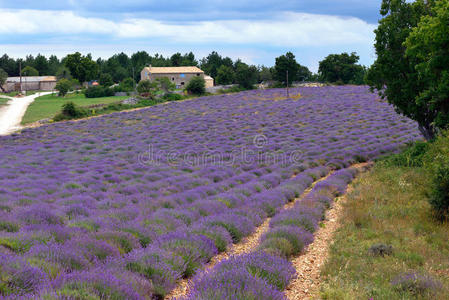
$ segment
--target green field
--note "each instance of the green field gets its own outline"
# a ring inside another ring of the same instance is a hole
[[[429,180],[422,168],[404,167],[378,164],[370,173],[364,174],[355,181],[353,191],[348,194],[341,226],[331,247],[330,256],[322,271],[322,277],[326,279],[321,289],[321,299],[449,299],[449,222],[440,223],[432,218],[431,209],[427,199]],[[371,254],[369,248],[380,244],[392,246],[392,251],[384,256]],[[425,279],[410,280],[401,285],[395,284],[398,278],[405,277],[407,273],[421,274]],[[431,282],[439,282],[442,288],[437,288]]]
[[[126,96],[120,97],[87,98],[83,94],[70,94],[65,97],[59,97],[55,94],[37,97],[34,102],[29,106],[22,120],[22,124],[26,124],[38,121],[43,119],[50,118],[54,117],[61,109],[63,104],[70,101],[80,106],[89,106],[99,104],[105,104],[117,102],[121,101],[129,97]]]

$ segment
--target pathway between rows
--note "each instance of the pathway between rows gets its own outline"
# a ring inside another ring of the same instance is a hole
[[[334,235],[339,226],[340,220],[343,213],[344,203],[348,194],[352,189],[352,184],[349,184],[347,193],[336,199],[333,206],[326,213],[326,218],[322,225],[314,235],[314,241],[305,249],[303,254],[291,260],[297,272],[297,277],[290,283],[285,292],[286,295],[289,300],[310,299],[318,299],[320,286],[322,282],[320,274],[322,266],[327,260]],[[364,171],[373,165],[372,163],[363,163],[352,166]]]
[[[223,252],[212,258],[210,262],[205,266],[204,270],[199,270],[199,272],[206,271],[212,269],[215,265],[224,260],[232,256],[237,256],[241,255],[248,254],[256,249],[259,243],[260,238],[264,233],[268,231],[271,218],[267,218],[262,225],[256,228],[255,232],[251,235],[245,238],[239,243],[231,245],[227,251]],[[183,279],[174,290],[165,297],[166,300],[181,297],[187,295],[189,286],[189,279]],[[326,176],[314,182],[309,188],[305,190],[301,196],[288,203],[283,206],[282,210],[291,208],[299,201],[300,201],[311,192],[312,188],[319,182],[324,180],[332,174],[332,172]]]
[[[20,124],[25,113],[28,107],[37,97],[53,93],[51,92],[41,92],[25,97],[19,98],[3,97],[5,98],[9,98],[10,100],[6,106],[0,109],[0,135],[6,135],[11,133],[17,130],[22,128]]]

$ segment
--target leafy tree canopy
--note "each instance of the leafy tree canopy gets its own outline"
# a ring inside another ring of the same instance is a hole
[[[22,69],[22,76],[39,76],[39,71],[34,68],[30,66],[26,66],[26,67]]]
[[[233,68],[229,66],[223,65],[221,65],[218,69],[216,80],[217,84],[224,85],[232,84],[234,82],[235,74]]]
[[[292,82],[297,81],[298,77],[299,68],[300,66],[297,62],[295,56],[292,52],[287,52],[286,54],[276,58],[275,60],[274,75],[274,79],[279,82],[283,83],[285,86],[287,83],[287,70],[288,72],[288,85],[291,85]]]
[[[169,93],[175,90],[176,86],[173,82],[172,83],[168,77],[160,77],[162,78],[157,78],[155,81],[157,82],[159,89],[166,93]]]
[[[142,80],[144,81],[140,81],[137,87],[137,91],[141,94],[148,94],[150,98],[151,97],[154,97],[154,95],[158,88],[158,84],[156,82],[152,82],[149,80]]]
[[[68,55],[65,59],[65,65],[70,71],[71,75],[82,83],[88,81],[95,79],[98,75],[99,71],[99,67],[97,63],[93,61],[90,55],[82,56],[80,52],[76,52],[76,53]]]
[[[59,96],[64,97],[72,88],[72,84],[73,84],[70,80],[63,78],[57,82],[55,89],[59,92]]]
[[[258,76],[258,72],[257,67],[256,67],[252,65],[250,66],[242,62],[238,61],[237,60],[236,67],[235,78],[235,82],[241,87],[246,89],[250,89],[254,87],[252,86],[257,83]]]
[[[189,82],[186,87],[186,89],[189,93],[197,95],[201,95],[205,93],[205,81],[203,77],[199,76],[192,78]]]
[[[377,58],[368,71],[366,79],[371,88],[377,90],[382,97],[387,99],[389,103],[393,104],[398,112],[418,122],[420,130],[427,139],[432,139],[440,127],[444,126],[448,109],[448,98],[443,85],[447,78],[448,63],[447,56],[447,21],[448,0],[434,1],[419,0],[414,2],[403,0],[382,0],[381,13],[383,17],[379,22],[379,27],[375,30],[376,38],[375,47]]]
[[[346,53],[338,54],[332,54],[328,56],[322,61],[319,64],[319,74],[322,80],[327,82],[336,83],[346,84],[351,83],[357,83],[361,84],[363,82],[355,82],[362,80],[365,72],[365,70],[363,66],[356,64],[359,60],[359,56],[354,52],[350,54]]]
[[[430,15],[423,16],[416,27],[412,31],[406,40],[406,56],[415,67],[417,74],[419,93],[415,96],[414,101],[420,108],[424,106],[427,113],[427,118],[431,123],[431,127],[438,129],[447,127],[449,123],[449,1],[445,0],[435,1],[435,5],[431,8]]]
[[[273,78],[277,81],[283,83],[285,86],[287,82],[287,70],[288,72],[288,83],[290,86],[293,82],[300,81],[305,81],[311,78],[312,74],[308,68],[299,64],[296,60],[295,55],[291,52],[287,52],[286,54],[276,58],[273,73]]]
[[[100,85],[101,85],[105,87],[109,87],[114,84],[114,82],[111,75],[107,73],[102,73],[100,76],[99,81]]]

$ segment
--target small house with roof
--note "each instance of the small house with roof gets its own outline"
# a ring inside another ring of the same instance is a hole
[[[205,75],[204,71],[195,66],[173,67],[154,67],[150,66],[144,68],[141,72],[141,80],[148,80],[152,81],[158,78],[165,77],[169,78],[169,80],[175,84],[177,89],[185,87],[192,78],[199,76],[203,77],[206,83],[206,88],[213,87],[214,85],[214,81],[212,77]]]

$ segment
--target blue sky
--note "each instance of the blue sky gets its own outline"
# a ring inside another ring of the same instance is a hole
[[[12,1],[0,0],[0,19],[3,23],[0,27],[0,51],[14,57],[40,53],[47,55],[55,54],[61,57],[72,52],[92,53],[93,57],[101,57],[105,58],[122,51],[129,54],[141,50],[154,54],[170,55],[176,52],[186,52],[193,51],[197,57],[202,57],[214,50],[223,55],[241,59],[249,63],[255,64],[274,65],[274,58],[288,51],[293,51],[300,63],[307,66],[313,71],[317,71],[319,61],[329,54],[355,51],[360,55],[362,64],[370,65],[375,58],[373,48],[374,30],[380,17],[379,12],[381,0],[333,0],[278,1],[266,0],[253,1],[195,0],[165,0],[161,1],[147,0],[114,1],[96,0],[54,0],[46,1],[26,0]]]

